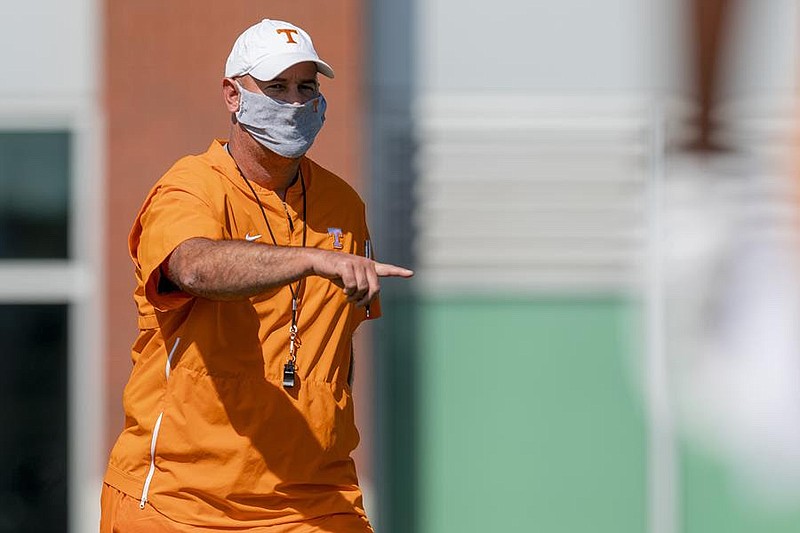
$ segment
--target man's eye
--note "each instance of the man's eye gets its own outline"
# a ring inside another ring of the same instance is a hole
[[[302,85],[301,88],[304,92],[311,92],[313,93],[317,91],[317,87],[313,85]]]
[[[279,91],[284,89],[284,86],[280,84],[272,84],[265,87],[265,90],[275,91]]]

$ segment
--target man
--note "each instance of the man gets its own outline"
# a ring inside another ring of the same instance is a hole
[[[155,184],[138,215],[128,243],[136,269],[139,335],[132,349],[134,367],[123,397],[127,424],[111,453],[102,496],[101,532],[169,531],[372,532],[364,512],[351,453],[358,441],[350,392],[352,334],[362,320],[379,316],[378,290],[380,276],[411,277],[412,271],[371,260],[364,204],[345,182],[304,156],[322,125],[326,104],[318,88],[317,73],[333,78],[333,69],[319,58],[307,33],[287,22],[265,20],[246,30],[236,41],[228,59],[222,86],[225,105],[232,115],[229,141],[215,141],[206,153],[181,159]]]

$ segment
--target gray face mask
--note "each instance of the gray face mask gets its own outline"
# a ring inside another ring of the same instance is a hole
[[[294,104],[282,102],[260,93],[250,92],[239,85],[240,102],[236,116],[238,121],[255,140],[275,153],[288,158],[299,158],[307,152],[324,123],[326,106],[326,101],[321,94],[317,97],[303,104]]]

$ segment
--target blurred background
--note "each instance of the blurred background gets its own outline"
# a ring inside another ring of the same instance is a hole
[[[219,90],[224,62],[237,34],[263,17],[289,20],[310,31],[320,55],[336,68],[336,80],[321,80],[329,105],[326,127],[309,155],[353,184],[366,200],[379,258],[417,269],[413,283],[387,281],[382,292],[385,317],[358,330],[356,392],[362,442],[356,457],[368,509],[378,531],[392,533],[519,531],[623,533],[794,533],[800,523],[800,287],[796,229],[799,115],[796,108],[800,0],[588,0],[268,1],[41,0],[0,5],[0,532],[89,532],[97,529],[99,490],[109,448],[123,425],[120,396],[130,370],[129,347],[136,334],[127,233],[148,188],[181,155],[200,152],[229,129]]]

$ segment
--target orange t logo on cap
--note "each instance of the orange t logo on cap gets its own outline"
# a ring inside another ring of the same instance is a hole
[[[294,29],[290,29],[286,28],[288,29],[277,29],[276,32],[280,34],[285,34],[287,38],[287,44],[290,43],[297,44],[295,40],[293,38],[292,34],[297,34],[298,30]]]

